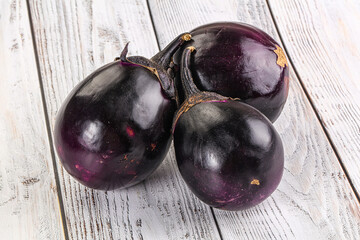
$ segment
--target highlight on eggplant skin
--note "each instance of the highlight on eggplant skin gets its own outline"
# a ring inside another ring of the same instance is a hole
[[[191,45],[195,47],[197,51],[192,61],[192,68],[194,81],[200,90],[215,92],[224,96],[235,98],[239,98],[244,102],[256,108],[273,122],[277,119],[281,112],[287,99],[289,86],[289,69],[285,55],[280,46],[273,38],[261,30],[252,26],[246,24],[230,22],[218,22],[198,27],[191,31],[192,40],[183,45],[181,49],[174,55],[175,71],[179,68],[182,50]],[[176,86],[178,89],[181,102],[184,100],[179,72],[178,69],[176,72]]]
[[[210,206],[226,210],[242,210],[257,205],[271,195],[279,184],[282,177],[284,165],[284,152],[282,142],[279,135],[271,123],[264,115],[254,108],[246,104],[218,95],[211,98],[212,93],[198,91],[192,82],[189,62],[189,49],[183,52],[182,61],[182,81],[185,91],[186,99],[182,106],[186,106],[186,110],[179,110],[176,123],[173,127],[174,143],[176,158],[179,170],[187,185],[198,198]],[[195,102],[186,103],[189,99]]]
[[[160,164],[167,154],[171,141],[171,128],[173,116],[176,110],[176,103],[172,96],[173,92],[171,77],[167,75],[166,71],[172,55],[167,51],[174,52],[183,42],[180,36],[171,43],[169,48],[157,54],[155,60],[151,60],[138,56],[127,58],[127,45],[117,60],[98,69],[76,86],[66,99],[57,114],[54,131],[55,146],[62,165],[68,173],[85,186],[96,189],[109,190],[128,187],[140,182],[150,175]]]

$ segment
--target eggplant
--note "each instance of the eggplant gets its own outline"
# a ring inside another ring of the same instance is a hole
[[[124,49],[120,57],[114,61],[96,70],[76,86],[63,103],[57,115],[55,124],[54,133],[55,146],[62,165],[67,172],[85,186],[96,189],[108,190],[129,187],[143,180],[157,168],[167,154],[171,140],[171,130],[172,120],[177,107],[174,98],[174,85],[169,72],[169,65],[173,54],[184,42],[190,39],[190,34],[181,34],[162,51],[156,55],[150,60],[140,56],[126,57],[128,44]]]
[[[184,94],[181,88],[181,84],[179,66],[182,51],[190,45],[195,47],[197,52],[192,61],[192,69],[195,84],[200,90],[205,91],[215,92],[222,95],[234,98],[238,98],[243,102],[255,107],[273,122],[277,119],[281,112],[287,99],[289,86],[289,69],[285,54],[278,43],[274,39],[264,32],[250,25],[230,22],[218,22],[198,27],[190,32],[192,40],[183,45],[181,49],[175,54],[174,59],[177,85],[180,102],[184,101]]]
[[[205,203],[213,207],[228,210],[242,210],[257,205],[268,197],[277,187],[282,177],[284,165],[284,152],[281,138],[269,120],[260,112],[249,105],[232,98],[223,96],[216,93],[201,91],[194,84],[192,74],[191,53],[195,48],[189,47],[183,51],[180,70],[185,99],[174,118],[173,128],[174,144],[177,163],[180,172],[187,185],[196,196]]]

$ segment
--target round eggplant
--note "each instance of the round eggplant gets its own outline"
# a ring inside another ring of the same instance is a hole
[[[126,58],[127,45],[120,57],[115,61],[100,68],[90,75],[75,87],[64,102],[57,115],[54,132],[55,146],[63,167],[76,179],[81,183],[90,188],[106,190],[129,187],[143,180],[157,168],[167,153],[171,140],[171,126],[176,107],[173,82],[167,71],[172,55],[185,40],[189,38],[189,34],[182,34],[165,49],[150,60],[139,56]]]
[[[198,90],[193,82],[190,67],[190,55],[191,49],[187,48],[183,51],[181,71],[182,81],[186,99],[175,116],[173,128],[175,153],[178,167],[182,176],[189,187],[196,196],[208,205],[225,210],[242,210],[257,205],[269,196],[277,187],[282,177],[284,164],[284,154],[282,142],[279,135],[271,123],[264,115],[254,108],[242,102],[210,92],[202,92]]]
[[[215,92],[222,95],[234,98],[238,98],[243,102],[255,107],[273,122],[277,119],[281,112],[287,99],[289,86],[289,73],[288,64],[284,52],[276,41],[266,33],[252,26],[244,24],[228,22],[219,22],[201,26],[191,31],[192,40],[185,44],[174,56],[175,69],[177,73],[177,87],[180,89],[181,84],[179,70],[179,64],[181,57],[181,52],[190,45],[195,47],[197,52],[193,59],[192,68],[195,83],[200,90]],[[183,92],[179,89],[179,96],[180,102],[184,100]]]

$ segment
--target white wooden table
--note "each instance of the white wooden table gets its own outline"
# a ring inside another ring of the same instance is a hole
[[[360,239],[360,26],[360,0],[209,0],[205,1],[185,0],[129,0],[117,1],[1,0],[0,5],[0,239],[244,239]],[[55,115],[65,97],[76,84],[95,69],[114,59],[127,42],[131,42],[129,54],[151,57],[178,34],[192,29],[196,26],[215,21],[239,21],[255,25],[270,34],[283,45],[291,64],[291,83],[288,101],[282,114],[275,124],[284,142],[286,159],[284,177],[278,189],[263,203],[247,211],[229,212],[213,209],[199,201],[186,187],[177,170],[173,148],[160,168],[146,181],[129,189],[103,192],[85,188],[70,177],[62,168],[54,151],[52,136]]]

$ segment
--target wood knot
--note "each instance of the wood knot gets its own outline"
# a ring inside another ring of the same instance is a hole
[[[40,181],[40,179],[36,178],[27,178],[29,179],[24,179],[26,180],[22,181],[22,185],[23,184],[26,186],[32,185]]]

